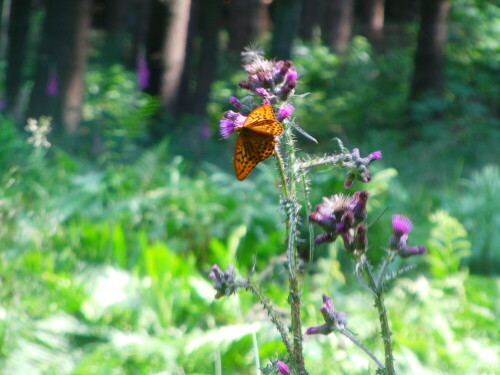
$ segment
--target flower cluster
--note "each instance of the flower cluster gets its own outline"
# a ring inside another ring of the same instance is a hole
[[[389,240],[389,245],[390,249],[397,252],[397,254],[404,258],[406,258],[415,255],[425,254],[427,249],[423,246],[407,246],[408,236],[409,232],[413,229],[413,224],[411,220],[406,217],[402,215],[393,215],[392,222],[393,232]]]
[[[48,148],[52,145],[47,139],[48,136],[52,129],[50,125],[52,119],[48,117],[41,117],[38,122],[36,119],[29,118],[27,121],[27,125],[23,128],[32,135],[26,139],[27,142],[31,144],[36,148]]]
[[[373,161],[382,158],[382,154],[381,151],[376,151],[364,158],[360,157],[359,149],[355,148],[351,154],[346,154],[346,159],[344,162],[349,171],[347,175],[346,179],[344,183],[344,187],[347,188],[351,187],[354,181],[357,180],[367,184],[371,179],[371,175],[368,169],[368,165]]]
[[[320,310],[325,320],[325,324],[318,326],[309,327],[306,332],[307,335],[320,334],[327,335],[332,332],[336,330],[340,330],[341,331],[346,328],[347,324],[347,320],[345,312],[338,312],[334,307],[333,303],[331,299],[325,295],[323,295],[323,304]]]
[[[343,240],[346,250],[351,251],[357,250],[362,252],[366,251],[367,246],[366,225],[360,225],[367,217],[366,205],[368,198],[368,194],[366,191],[357,192],[351,196],[345,196],[340,193],[329,198],[324,197],[322,203],[316,207],[316,211],[310,214],[309,219],[312,222],[320,226],[325,232],[317,236],[314,243],[318,244],[329,242],[334,242],[339,235]]]
[[[215,264],[212,268],[211,272],[209,276],[214,282],[214,288],[216,292],[215,298],[218,299],[224,296],[228,296],[233,294],[236,292],[237,286],[235,283],[235,271],[233,266],[231,265],[228,266],[226,271],[223,271]]]
[[[275,105],[279,108],[276,118],[280,122],[289,117],[293,113],[295,108],[290,104],[285,103],[293,94],[297,84],[297,80],[299,76],[291,61],[286,61],[266,60],[262,56],[255,54],[249,54],[249,63],[242,66],[248,74],[248,80],[239,82],[239,86],[247,90],[254,96],[260,97],[262,104]],[[241,113],[236,113],[232,111],[225,112],[220,122],[220,132],[223,137],[227,138],[234,132],[237,127],[241,126],[252,109],[245,105],[237,97],[230,97],[229,101],[233,106],[241,111]]]

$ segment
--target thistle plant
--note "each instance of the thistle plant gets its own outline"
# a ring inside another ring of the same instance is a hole
[[[232,264],[225,271],[214,265],[210,274],[216,290],[216,299],[233,294],[243,289],[254,294],[265,310],[281,336],[288,357],[271,364],[274,373],[307,375],[303,351],[303,329],[301,317],[302,298],[302,284],[308,281],[300,277],[297,247],[300,234],[300,226],[306,222],[312,235],[314,226],[321,228],[323,232],[309,239],[309,249],[311,257],[315,246],[339,240],[355,260],[355,271],[360,283],[372,293],[380,320],[380,327],[385,354],[382,362],[352,334],[348,327],[346,314],[335,309],[332,299],[324,294],[321,309],[325,324],[310,327],[305,331],[305,335],[328,334],[336,332],[345,336],[366,353],[377,365],[379,374],[395,375],[393,351],[390,328],[384,303],[384,285],[390,278],[387,273],[388,267],[397,256],[404,258],[425,253],[425,247],[408,245],[408,235],[413,226],[409,219],[401,215],[393,216],[393,232],[389,240],[386,255],[377,272],[371,264],[367,255],[368,249],[367,205],[369,198],[368,192],[363,190],[350,195],[334,194],[324,198],[313,212],[309,196],[311,184],[308,174],[318,168],[330,168],[345,174],[344,188],[350,188],[355,180],[367,184],[371,178],[368,166],[383,156],[379,150],[362,157],[358,148],[348,151],[338,139],[340,152],[319,156],[310,156],[301,158],[297,157],[296,134],[302,135],[312,142],[317,141],[299,126],[291,116],[294,111],[293,101],[299,77],[291,61],[266,60],[257,52],[248,49],[243,54],[243,67],[248,74],[248,79],[239,83],[240,88],[247,90],[248,94],[242,100],[232,96],[228,101],[238,110],[225,112],[220,122],[220,132],[224,138],[228,138],[235,132],[239,132],[235,153],[235,173],[239,180],[245,179],[257,164],[274,155],[281,186],[280,206],[285,218],[286,236],[286,266],[288,273],[288,283],[291,326],[284,325],[272,303],[252,280],[253,270],[247,278],[238,277]]]

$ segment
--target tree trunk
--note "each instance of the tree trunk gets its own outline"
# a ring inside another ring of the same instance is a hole
[[[363,33],[367,38],[371,42],[376,45],[382,40],[383,36],[384,20],[384,16],[385,0],[364,0],[360,3],[361,9],[360,8],[362,24],[361,27]]]
[[[42,115],[53,115],[55,132],[61,135],[72,136],[76,135],[78,124],[81,118],[81,110],[85,73],[87,61],[87,41],[90,25],[92,0],[71,1],[63,0],[48,0],[46,4],[46,12],[38,56],[37,67],[34,85],[30,98],[29,115],[33,117],[38,117]],[[63,124],[63,129],[59,128],[59,124]]]
[[[162,58],[164,69],[161,85],[161,93],[162,103],[165,109],[170,110],[174,110],[177,103],[183,70],[185,65],[186,47],[188,36],[188,28],[190,16],[191,0],[173,0],[170,2],[169,15],[165,32],[165,37],[162,52]]]
[[[286,60],[291,58],[291,51],[294,39],[298,32],[301,10],[301,0],[274,0],[272,4],[271,14],[274,25],[273,38],[272,37],[271,53],[273,57]]]
[[[145,47],[147,36],[147,32],[150,20],[150,0],[133,0],[132,3],[131,8],[134,15],[131,30],[131,35],[132,33],[130,50],[126,60],[127,66],[132,69],[137,69],[139,60],[144,58],[146,52]]]
[[[301,38],[306,41],[312,41],[319,36],[319,30],[323,16],[323,11],[325,0],[310,0],[308,1],[303,1],[301,9],[300,21],[299,25],[299,29],[298,33]]]
[[[353,0],[331,0],[328,4],[327,9],[324,11],[328,18],[324,24],[327,28],[325,31],[325,38],[328,44],[334,51],[340,55],[344,55],[347,48],[348,47],[352,32],[353,14]]]
[[[165,4],[157,0],[150,0],[150,19],[146,42],[146,59],[149,72],[149,84],[145,90],[148,94],[159,97],[161,88],[161,81],[163,72],[162,47],[164,44],[166,24],[167,22],[167,8]]]
[[[217,57],[219,54],[219,33],[221,26],[221,21],[220,17],[223,4],[222,0],[214,0],[211,2],[202,2],[200,11],[203,17],[200,17],[199,34],[201,40],[201,44],[199,52],[198,65],[196,83],[196,89],[194,95],[192,95],[193,102],[192,111],[202,117],[206,116],[206,107],[208,103],[210,88],[215,76],[217,65]]]
[[[242,51],[244,47],[255,40],[259,31],[261,0],[232,0],[229,6],[229,15],[227,25],[230,40],[229,41],[228,50],[238,53]]]
[[[8,30],[7,55],[6,79],[5,83],[6,101],[6,108],[9,110],[17,110],[19,94],[23,81],[23,71],[25,64],[27,53],[27,42],[29,30],[29,25],[31,10],[31,0],[18,0],[11,3],[11,10]]]
[[[410,100],[417,99],[425,93],[432,92],[439,95],[443,88],[443,76],[445,52],[445,46],[447,38],[447,32],[448,14],[450,6],[450,0],[423,0],[421,6],[421,17],[417,48],[415,56],[415,66],[410,94]]]

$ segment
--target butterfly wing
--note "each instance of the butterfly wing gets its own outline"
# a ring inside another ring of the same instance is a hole
[[[243,127],[250,129],[255,132],[260,134],[278,136],[283,132],[283,128],[281,124],[276,120],[271,106],[267,105],[263,105],[254,109],[248,116],[243,125]]]
[[[237,139],[234,156],[234,166],[236,177],[240,180],[244,180],[255,167],[260,162],[268,158],[273,153],[276,144],[276,140],[273,135],[268,135],[245,131],[242,131]]]

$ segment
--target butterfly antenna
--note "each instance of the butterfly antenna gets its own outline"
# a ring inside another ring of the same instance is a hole
[[[386,207],[377,217],[376,219],[375,217],[375,221],[374,219],[369,225],[368,223],[368,227],[370,227],[374,224],[386,213],[389,208],[390,207]]]

